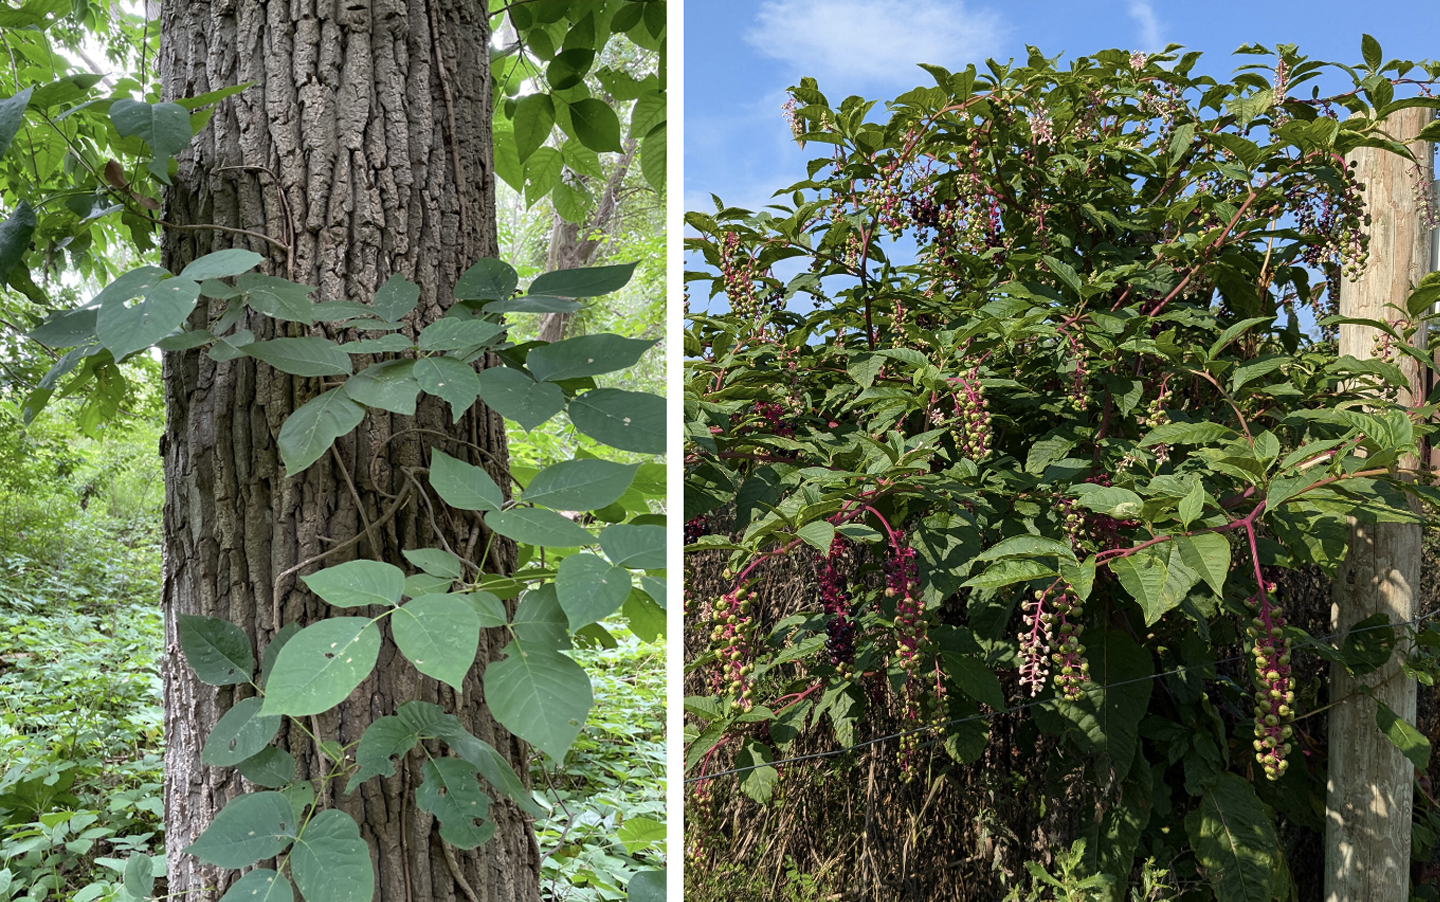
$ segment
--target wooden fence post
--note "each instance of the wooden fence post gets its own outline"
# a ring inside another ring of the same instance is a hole
[[[1356,680],[1341,665],[1332,665],[1331,698],[1340,700],[1330,712],[1327,805],[1325,902],[1408,899],[1414,767],[1377,729],[1376,698],[1413,724],[1416,714],[1416,682],[1404,676],[1394,656],[1383,668]],[[1352,152],[1370,216],[1370,264],[1358,282],[1341,281],[1340,312],[1346,316],[1394,321],[1403,315],[1385,306],[1392,303],[1404,311],[1407,295],[1430,268],[1431,238],[1419,192],[1428,192],[1434,176],[1430,143],[1411,143],[1422,169],[1387,151],[1363,147]],[[1361,524],[1352,519],[1350,549],[1333,588],[1332,622],[1337,633],[1380,611],[1396,622],[1413,620],[1421,565],[1421,527],[1406,523]],[[1400,142],[1410,142],[1432,118],[1429,108],[1409,108],[1390,115],[1386,130]],[[1339,354],[1363,359],[1374,356],[1374,328],[1342,324],[1339,331]],[[1424,391],[1417,365],[1406,357],[1396,359],[1411,380],[1411,392],[1400,392],[1403,404]],[[1372,698],[1354,694],[1357,682],[1370,687]],[[1418,462],[1407,458],[1400,466],[1414,468]]]

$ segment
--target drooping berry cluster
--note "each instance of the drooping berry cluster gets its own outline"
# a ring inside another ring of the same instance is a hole
[[[849,541],[843,536],[836,534],[826,556],[815,555],[815,562],[821,602],[829,618],[826,625],[827,636],[826,648],[831,664],[843,669],[853,660],[855,625],[851,616],[848,574],[850,560]]]
[[[1020,684],[1029,687],[1032,697],[1040,692],[1053,667],[1054,681],[1058,691],[1068,700],[1075,701],[1081,697],[1083,684],[1089,680],[1089,663],[1083,657],[1085,649],[1079,638],[1084,628],[1078,619],[1081,608],[1081,600],[1073,588],[1061,579],[1048,588],[1035,591],[1033,599],[1025,604],[1025,625],[1019,637],[1021,659]]]
[[[1282,632],[1285,622],[1280,606],[1271,599],[1276,585],[1270,582],[1260,588],[1248,601],[1255,612],[1246,631],[1251,642],[1256,690],[1254,749],[1268,779],[1275,780],[1289,767],[1285,756],[1290,750],[1295,693],[1291,676],[1291,651],[1289,639]]]
[[[739,234],[728,230],[721,241],[719,267],[723,281],[723,288],[731,309],[742,321],[759,319],[762,303],[757,292],[756,280],[760,274],[757,261],[742,247]]]
[[[1331,272],[1337,268],[1352,280],[1358,278],[1368,264],[1368,235],[1364,232],[1370,217],[1364,210],[1363,187],[1355,176],[1353,162],[1340,169],[1342,184],[1339,192],[1318,181],[1309,191],[1297,190],[1298,198],[1296,217],[1299,230],[1304,234],[1318,236],[1319,240],[1306,246],[1301,256],[1306,264],[1326,269],[1327,277],[1324,295],[1333,301],[1339,291]],[[1311,295],[1318,299],[1321,293],[1316,292]]]
[[[951,430],[958,451],[961,456],[977,462],[989,455],[992,434],[988,404],[981,385],[978,368],[971,370],[969,374],[952,380],[955,415]]]
[[[717,666],[712,680],[716,692],[727,692],[741,710],[748,710],[753,706],[754,688],[752,676],[754,671],[753,657],[756,623],[751,611],[755,593],[744,589],[738,589],[715,600],[712,604],[713,622],[711,642],[716,654]]]
[[[1166,407],[1170,398],[1169,378],[1168,373],[1162,381],[1156,396],[1149,402],[1144,413],[1138,418],[1138,425],[1142,431],[1147,432],[1170,422]],[[1168,445],[1161,443],[1151,447],[1152,452],[1158,461],[1165,462],[1169,457],[1169,450]]]
[[[760,401],[754,403],[751,409],[751,415],[759,419],[745,424],[740,431],[745,432],[765,431],[780,437],[793,437],[795,433],[793,428],[787,420],[784,409],[780,403]]]
[[[703,536],[707,534],[708,528],[708,524],[707,519],[703,514],[686,521],[684,525],[684,540],[687,545],[696,543]]]
[[[901,665],[912,677],[916,675],[919,664],[919,651],[925,639],[926,628],[922,601],[918,594],[918,575],[914,549],[900,544],[895,556],[885,562],[886,582],[885,596],[895,599],[895,625],[897,649]]]

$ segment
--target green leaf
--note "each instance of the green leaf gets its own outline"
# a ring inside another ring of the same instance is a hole
[[[1378,612],[1350,626],[1345,637],[1341,653],[1346,667],[1353,674],[1358,676],[1370,673],[1382,667],[1390,658],[1395,645],[1395,635],[1390,616],[1384,612]]]
[[[296,760],[289,752],[272,746],[268,746],[255,755],[239,763],[238,770],[248,780],[257,785],[273,789],[281,788],[294,781],[296,769]]]
[[[299,322],[309,325],[315,321],[315,306],[307,297],[316,288],[298,284],[282,278],[254,273],[247,273],[236,278],[236,287],[245,293],[246,303],[256,311],[283,321]]]
[[[413,371],[415,360],[391,360],[368,366],[347,381],[344,387],[348,397],[370,408],[376,408],[408,416],[414,415],[420,387]]]
[[[251,697],[239,701],[221,717],[207,739],[201,757],[202,763],[214,766],[234,766],[259,753],[264,749],[279,730],[281,718],[277,716],[257,716],[263,700],[258,697]]]
[[[504,626],[508,621],[508,617],[501,599],[492,593],[484,591],[471,593],[468,597],[472,606],[480,617],[483,628],[495,628]]]
[[[538,295],[528,295],[507,300],[487,303],[484,309],[485,313],[572,313],[584,309],[584,304],[578,301]]]
[[[454,296],[461,300],[507,300],[513,295],[518,284],[518,276],[514,268],[504,261],[494,258],[481,258],[462,275],[454,288]]]
[[[667,543],[665,527],[656,525],[636,525],[623,523],[609,526],[600,533],[599,542],[602,550],[614,565],[631,569],[662,569],[667,565],[665,560]]]
[[[577,139],[585,146],[594,151],[622,153],[620,121],[613,108],[604,102],[594,98],[586,98],[569,103],[570,119]]]
[[[479,616],[464,597],[453,595],[427,595],[414,599],[398,608],[391,620],[395,641],[400,650],[420,672],[446,683],[460,692],[463,688],[463,680],[476,658],[481,627]]]
[[[207,254],[193,261],[179,274],[179,278],[202,282],[208,279],[216,279],[237,276],[250,270],[264,261],[265,257],[252,251],[235,248],[231,248]]]
[[[547,467],[532,477],[521,496],[520,501],[563,511],[593,511],[607,506],[618,500],[630,488],[639,464],[622,464],[599,459],[575,459],[560,462]]]
[[[1236,902],[1267,902],[1271,899],[1270,878],[1278,842],[1270,816],[1248,781],[1232,773],[1222,773],[1202,794],[1199,808],[1186,817],[1186,829],[1197,857],[1213,887],[1218,899]]]
[[[492,343],[493,339],[507,328],[504,324],[477,319],[463,319],[448,316],[430,324],[420,333],[417,346],[423,351],[447,351],[469,349]]]
[[[662,870],[642,870],[633,874],[627,886],[627,899],[631,902],[666,902],[666,872]]]
[[[1190,590],[1200,578],[1200,574],[1185,563],[1183,556],[1175,554],[1172,546],[1168,544],[1151,547],[1137,553],[1110,561],[1111,569],[1126,590],[1140,605],[1145,614],[1146,626],[1154,625],[1165,613],[1181,605]]]
[[[1187,537],[1181,536],[1174,537],[1174,543],[1187,567],[1199,574],[1217,596],[1223,596],[1224,584],[1230,569],[1231,551],[1229,543],[1224,536],[1218,533],[1210,532]]]
[[[370,902],[374,894],[374,876],[370,850],[360,835],[358,825],[349,815],[337,809],[331,808],[319,812],[305,827],[303,834],[296,839],[290,860],[295,884],[307,902]]]
[[[666,826],[653,819],[644,816],[628,818],[620,827],[615,836],[625,845],[627,853],[633,855],[648,849],[663,849],[667,833]]]
[[[28,333],[27,337],[53,348],[61,348],[74,347],[95,338],[95,326],[98,310],[92,307],[86,307],[58,313],[47,319],[45,323]],[[1,270],[4,263],[0,263]]]
[[[1377,699],[1376,719],[1378,728],[1422,774],[1428,771],[1431,754],[1431,746],[1428,738],[1384,703]]]
[[[595,56],[595,47],[573,47],[560,52],[550,61],[546,71],[546,79],[552,89],[558,91],[563,91],[580,84],[593,63]]]
[[[1375,70],[1381,66],[1383,58],[1380,44],[1375,38],[1368,34],[1363,34],[1361,44],[1362,56],[1366,64],[1370,69]]]
[[[244,874],[225,894],[219,902],[294,902],[293,888],[287,878],[270,869],[257,869]]]
[[[315,377],[331,375],[349,375],[352,371],[350,357],[339,345],[327,339],[316,337],[299,337],[295,338],[280,338],[248,344],[244,348],[244,354],[260,360],[281,371],[303,377]]]
[[[962,583],[962,587],[989,589],[999,588],[1017,583],[1056,576],[1055,568],[1030,559],[1007,559],[995,563],[988,567],[981,573]]]
[[[239,626],[224,619],[197,615],[179,614],[176,620],[181,647],[187,662],[200,680],[211,685],[229,685],[248,682],[254,673],[255,663],[249,638]]]
[[[17,204],[15,209],[0,227],[0,281],[6,280],[28,253],[31,240],[37,225],[35,211],[28,202],[22,200]]]
[[[454,580],[449,578],[432,576],[423,572],[406,577],[404,595],[414,598],[430,594],[443,594],[448,592]]]
[[[168,102],[149,104],[121,97],[110,104],[109,115],[119,133],[125,137],[139,137],[150,146],[153,156],[149,166],[151,172],[162,182],[169,185],[168,160],[189,145],[192,135],[188,111],[177,104]]]
[[[982,660],[969,656],[946,652],[942,654],[945,662],[945,673],[957,686],[973,699],[989,706],[997,711],[1005,711],[1006,707],[1003,688],[998,678]]]
[[[321,713],[343,702],[373,669],[379,653],[380,637],[378,628],[367,618],[341,617],[324,620],[304,628],[285,644],[277,657],[261,713],[299,716]]]
[[[18,92],[12,96],[0,101],[0,158],[5,154],[23,123],[25,110],[28,105],[33,90],[33,86]]]
[[[495,532],[523,544],[551,547],[574,547],[588,545],[596,542],[594,536],[561,514],[547,509],[533,508],[519,508],[506,511],[488,513],[485,517],[486,524]]]
[[[1104,487],[1089,483],[1081,483],[1070,486],[1070,493],[1076,497],[1079,505],[1088,509],[1120,519],[1129,519],[1139,515],[1144,504],[1138,495],[1127,489],[1116,487]]]
[[[515,421],[527,432],[536,428],[564,409],[565,403],[564,392],[551,382],[539,382],[517,370],[506,367],[491,367],[478,374],[480,398],[491,408],[505,418]]]
[[[1197,479],[1191,489],[1181,501],[1178,508],[1178,515],[1183,527],[1188,529],[1191,523],[1202,517],[1205,500],[1207,495],[1200,480]]]
[[[612,265],[551,271],[538,276],[527,289],[527,294],[556,296],[566,298],[582,298],[595,297],[616,291],[628,284],[638,263]]]
[[[522,97],[517,101],[513,122],[517,154],[521,163],[525,160],[549,138],[555,123],[555,107],[553,99],[548,93],[537,92]]]
[[[481,791],[473,765],[458,758],[430,758],[423,766],[424,781],[416,792],[415,801],[420,810],[430,812],[440,821],[440,839],[462,849],[473,849],[485,843],[496,831],[495,823],[486,819],[491,799]]]
[[[404,573],[397,567],[387,563],[365,560],[355,560],[326,568],[301,578],[310,591],[332,606],[344,608],[378,605],[393,606],[400,602],[404,586]]]
[[[446,550],[434,548],[404,550],[403,553],[407,560],[427,573],[435,576],[453,580],[461,578],[463,572],[460,559]]]
[[[623,450],[649,454],[665,454],[666,421],[665,400],[655,395],[609,388],[589,390],[570,401],[568,410],[573,426],[582,433],[604,444]]]
[[[448,357],[428,357],[416,361],[413,372],[421,389],[428,393],[442,398],[450,404],[454,422],[458,422],[465,412],[472,406],[479,394],[479,381],[473,368],[459,360]]]
[[[432,450],[431,464],[429,477],[431,486],[448,505],[459,509],[491,512],[499,510],[504,503],[502,491],[486,471],[479,467],[456,459],[437,448]]]
[[[1073,562],[1077,559],[1069,543],[1042,536],[1028,534],[1013,536],[1005,539],[973,558],[976,562],[1011,557],[1056,556]]]
[[[1172,445],[1181,444],[1209,444],[1234,438],[1236,433],[1227,427],[1213,423],[1168,423],[1157,427],[1149,432],[1141,441],[1142,448],[1160,444]]]
[[[150,347],[180,326],[194,309],[199,297],[199,286],[196,282],[179,278],[163,280],[147,291],[143,299],[128,308],[120,299],[102,304],[97,315],[96,329],[97,336],[118,362],[136,352]]]
[[[823,553],[828,554],[836,532],[835,526],[824,520],[817,520],[804,524],[795,533],[805,542]]]
[[[588,624],[596,622],[618,610],[631,592],[631,574],[624,568],[616,566],[589,552],[581,552],[567,557],[560,563],[555,581],[555,588],[559,602],[567,617],[572,632]]]
[[[527,205],[533,205],[542,197],[550,193],[560,181],[564,168],[563,155],[553,147],[546,146],[537,149],[524,164],[524,193]]]
[[[623,607],[622,612],[627,619],[632,632],[644,642],[654,642],[664,635],[667,627],[665,610],[657,604],[645,593],[638,590],[632,590]]]
[[[661,126],[642,140],[639,153],[642,176],[651,187],[658,191],[664,190],[667,184],[667,126]]]
[[[500,661],[488,664],[484,672],[485,698],[492,714],[508,730],[556,760],[561,761],[583,727],[593,700],[590,681],[583,668],[561,653],[544,649],[522,651],[513,641],[506,649],[509,656]]]
[[[394,274],[377,290],[373,303],[374,310],[388,323],[397,323],[415,308],[421,291],[418,286],[399,274]]]
[[[343,386],[327,391],[301,406],[284,421],[277,438],[280,453],[289,475],[294,476],[307,468],[327,452],[335,440],[353,430],[364,418],[365,408],[349,398]]]
[[[202,861],[225,868],[237,869],[249,866],[260,860],[273,857],[288,846],[294,838],[297,826],[290,801],[281,792],[266,792],[241,794],[225,805],[195,841],[180,851],[193,855]]]
[[[150,855],[144,852],[132,852],[126,863],[123,879],[125,890],[136,899],[146,899],[153,893],[155,880],[153,867],[154,863]]]
[[[596,334],[573,338],[536,348],[529,353],[525,364],[537,380],[556,382],[612,372],[632,367],[657,342],[650,340],[633,340],[610,334]]]
[[[1082,685],[1082,697],[1076,702],[1056,700],[1053,714],[1044,707],[1037,709],[1037,719],[1042,727],[1057,714],[1071,727],[1070,736],[1084,753],[1108,757],[1117,773],[1127,773],[1139,748],[1139,725],[1146,712],[1152,688],[1153,662],[1149,652],[1118,630],[1104,635],[1103,641],[1088,647],[1085,656],[1091,666],[1091,682]]]

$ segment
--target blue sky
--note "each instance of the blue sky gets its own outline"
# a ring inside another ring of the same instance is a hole
[[[1261,1],[1161,2],[1141,0],[980,2],[976,0],[692,0],[685,7],[685,209],[712,210],[709,194],[718,194],[727,204],[755,209],[767,203],[774,190],[805,177],[804,164],[818,150],[797,148],[779,112],[788,86],[811,74],[834,104],[850,93],[881,100],[932,80],[916,63],[935,63],[954,70],[989,57],[1025,59],[1025,44],[1035,45],[1049,57],[1063,51],[1066,60],[1112,46],[1151,52],[1173,42],[1206,53],[1198,69],[1222,76],[1239,63],[1229,54],[1242,43],[1293,43],[1314,59],[1359,63],[1361,33],[1368,32],[1379,40],[1387,58],[1440,59],[1440,4],[1420,0],[1290,3]]]

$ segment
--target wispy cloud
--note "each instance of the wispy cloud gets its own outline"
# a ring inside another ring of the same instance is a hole
[[[956,0],[764,0],[752,28],[744,38],[762,54],[789,63],[802,74],[887,85],[917,82],[917,63],[933,63],[950,67],[978,61],[999,52],[1005,28],[1002,18],[993,12],[967,9],[967,5]]]
[[[1129,15],[1134,20],[1137,30],[1138,45],[1135,49],[1147,52],[1157,52],[1164,49],[1166,42],[1162,40],[1160,24],[1152,7],[1148,0],[1133,0],[1129,5]]]

